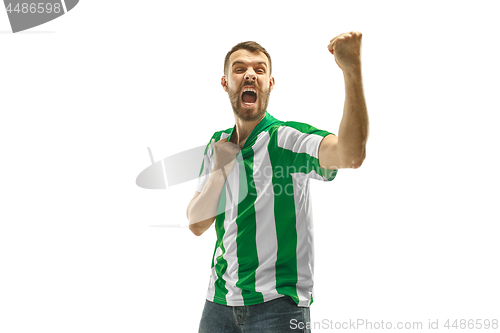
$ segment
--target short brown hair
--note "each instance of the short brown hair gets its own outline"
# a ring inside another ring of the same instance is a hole
[[[271,75],[272,71],[271,58],[269,54],[266,50],[266,49],[256,42],[252,41],[248,41],[246,42],[242,42],[234,46],[227,54],[225,58],[224,65],[224,73],[226,76],[227,70],[227,68],[231,54],[237,51],[238,50],[243,49],[247,50],[251,52],[259,52],[259,51],[263,53],[267,56],[269,63],[269,72]]]

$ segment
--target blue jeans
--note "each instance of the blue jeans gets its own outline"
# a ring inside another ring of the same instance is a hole
[[[307,333],[311,332],[306,326],[310,321],[310,307],[298,307],[289,295],[275,299],[259,304],[244,306],[228,306],[216,303],[206,300],[199,328],[199,333],[280,333],[284,332]]]

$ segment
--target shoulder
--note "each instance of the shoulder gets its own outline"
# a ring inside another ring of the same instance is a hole
[[[280,138],[305,134],[315,133],[315,132],[319,131],[317,128],[306,123],[294,121],[279,121],[281,122],[271,125],[267,130],[271,136],[277,136]]]
[[[277,129],[277,135],[281,138],[292,137],[294,138],[312,135],[314,136],[317,135],[323,137],[329,134],[334,134],[330,132],[318,129],[318,128],[307,123],[294,121],[286,121],[279,125]]]
[[[213,134],[207,142],[204,154],[207,154],[207,152],[212,141],[213,140],[217,142],[218,141],[223,137],[223,134],[226,134],[226,136],[230,134],[233,127],[231,127],[227,129],[214,132]]]
[[[285,128],[283,129],[289,128],[305,133],[307,133],[318,130],[317,128],[307,123],[294,121],[285,121],[281,126]]]
[[[219,141],[223,136],[223,134],[227,134],[225,136],[229,135],[233,129],[233,127],[223,130],[221,130],[216,132],[212,135],[211,139],[215,139],[215,141]]]

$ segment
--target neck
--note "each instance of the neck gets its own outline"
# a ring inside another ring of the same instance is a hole
[[[231,137],[231,141],[237,144],[242,148],[246,140],[257,125],[265,116],[265,113],[261,118],[255,121],[244,121],[235,115],[235,119],[236,133],[234,133]]]

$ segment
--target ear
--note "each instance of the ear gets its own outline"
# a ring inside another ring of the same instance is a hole
[[[225,92],[228,92],[227,83],[227,81],[226,76],[223,76],[221,80],[221,84]]]
[[[272,91],[275,84],[275,80],[274,77],[271,76],[270,79],[270,91]]]

